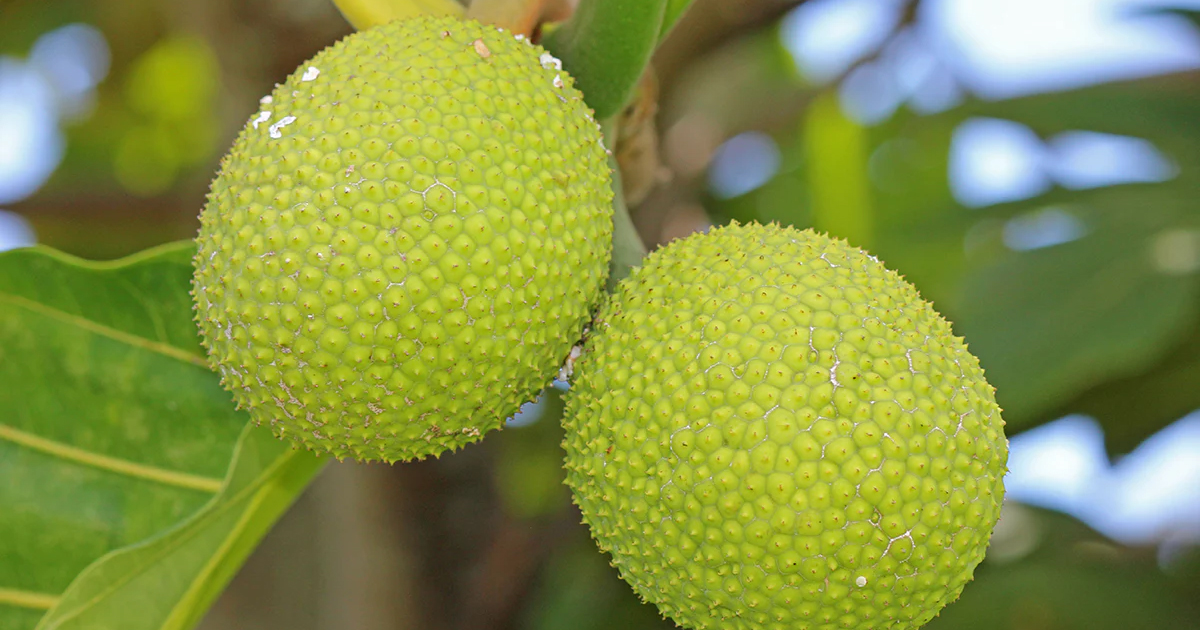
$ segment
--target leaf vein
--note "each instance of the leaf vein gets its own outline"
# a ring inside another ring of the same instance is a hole
[[[36,451],[76,463],[107,471],[187,489],[215,493],[219,491],[222,481],[218,479],[165,469],[93,452],[26,432],[4,424],[0,424],[0,438]]]
[[[188,363],[209,369],[207,362],[202,357],[159,341],[152,340],[137,336],[37,302],[23,297],[10,294],[0,294],[0,301],[6,301],[19,307],[51,317],[63,322],[109,338],[124,343]]]
[[[40,610],[47,610],[56,605],[60,598],[55,595],[0,587],[0,605],[5,605]]]

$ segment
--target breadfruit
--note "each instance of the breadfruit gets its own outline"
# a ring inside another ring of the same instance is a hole
[[[785,227],[736,224],[676,241],[647,257],[601,309],[575,368],[564,417],[567,482],[595,539],[638,594],[684,628],[717,630],[910,629],[924,624],[958,595],[983,557],[1001,506],[1007,449],[1000,409],[977,361],[951,327],[912,286],[869,254],[830,237]]]
[[[611,186],[606,153],[598,126],[561,64],[539,47],[494,27],[448,18],[396,21],[352,35],[317,54],[262,100],[222,163],[201,216],[193,288],[198,322],[210,361],[250,418],[315,451],[362,460],[411,460],[457,448],[498,427],[549,383],[577,339],[604,287],[611,246]]]

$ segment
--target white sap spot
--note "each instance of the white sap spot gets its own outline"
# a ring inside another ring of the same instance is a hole
[[[867,578],[864,576],[858,576],[855,581],[855,583],[859,588],[867,586]]]
[[[284,127],[291,124],[296,121],[296,116],[288,116],[281,119],[269,127],[269,133],[271,138],[281,138],[282,134],[280,130]]]
[[[261,111],[257,117],[253,119],[252,123],[254,128],[257,129],[261,123],[266,122],[271,117],[272,113],[271,111]]]
[[[539,60],[543,68],[552,68],[556,70],[562,70],[562,65],[561,61],[548,52],[543,52],[539,58]]]
[[[265,105],[270,105],[273,101],[273,97],[270,95],[266,95],[260,99],[260,104]]]
[[[556,74],[555,78],[553,80],[553,85],[557,88],[563,88],[565,84],[562,79],[561,75]]]
[[[302,82],[306,82],[315,80],[320,74],[320,70],[316,67],[310,66],[305,71],[301,79]]]
[[[526,39],[524,35],[519,33],[515,35],[515,39],[518,41],[525,41],[525,39]]]

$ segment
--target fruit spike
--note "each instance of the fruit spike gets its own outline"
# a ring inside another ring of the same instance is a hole
[[[260,103],[222,164],[201,217],[194,287],[197,317],[211,362],[251,418],[315,451],[365,460],[411,460],[461,447],[497,427],[549,384],[569,352],[604,287],[611,244],[611,185],[597,126],[568,74],[543,62],[544,50],[508,33],[470,21],[418,17],[359,32],[317,54]]]
[[[637,593],[683,627],[710,630],[919,628],[959,594],[983,556],[1000,509],[1007,452],[1000,411],[976,359],[916,290],[875,258],[834,238],[789,228],[736,224],[676,241],[650,255],[603,306],[577,362],[564,416],[567,482],[595,538]]]

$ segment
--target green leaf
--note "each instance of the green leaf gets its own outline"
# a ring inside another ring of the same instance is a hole
[[[628,102],[657,44],[669,0],[582,0],[573,16],[559,28],[548,34],[543,41],[543,46],[562,61],[565,69],[571,74],[589,106],[593,108],[596,120],[601,121],[615,114]]]
[[[450,16],[461,17],[465,11],[464,7],[454,0],[332,0],[349,23],[357,30],[364,30],[374,26],[398,19],[406,19],[421,16]]]
[[[1098,384],[1085,391],[1075,399],[1046,415],[1051,418],[1071,413],[1082,413],[1095,418],[1104,429],[1105,447],[1114,456],[1127,454],[1158,430],[1200,407],[1200,358],[1200,320],[1193,322],[1193,328],[1189,336],[1177,342],[1167,355],[1149,368],[1138,373]]]
[[[1200,230],[1200,215],[1170,186],[1157,186],[1151,190],[1117,187],[1076,194],[1074,205],[1054,207],[1055,212],[1070,212],[1091,230],[1086,236],[1070,243],[1030,251],[997,253],[994,259],[968,273],[958,312],[959,333],[964,334],[986,368],[1008,422],[1021,428],[1094,384],[1136,373],[1166,355],[1199,314],[1200,286],[1191,275],[1176,273],[1162,267],[1155,254],[1163,236],[1189,225]],[[1029,204],[1031,214],[1041,211],[1038,205]]]
[[[0,383],[0,479],[0,609],[0,628],[29,630],[41,618],[40,628],[186,628],[195,623],[258,540],[323,463],[316,456],[295,452],[264,429],[247,429],[247,417],[235,409],[204,360],[194,324],[188,291],[194,248],[181,242],[107,264],[82,261],[43,247],[0,253]]]

